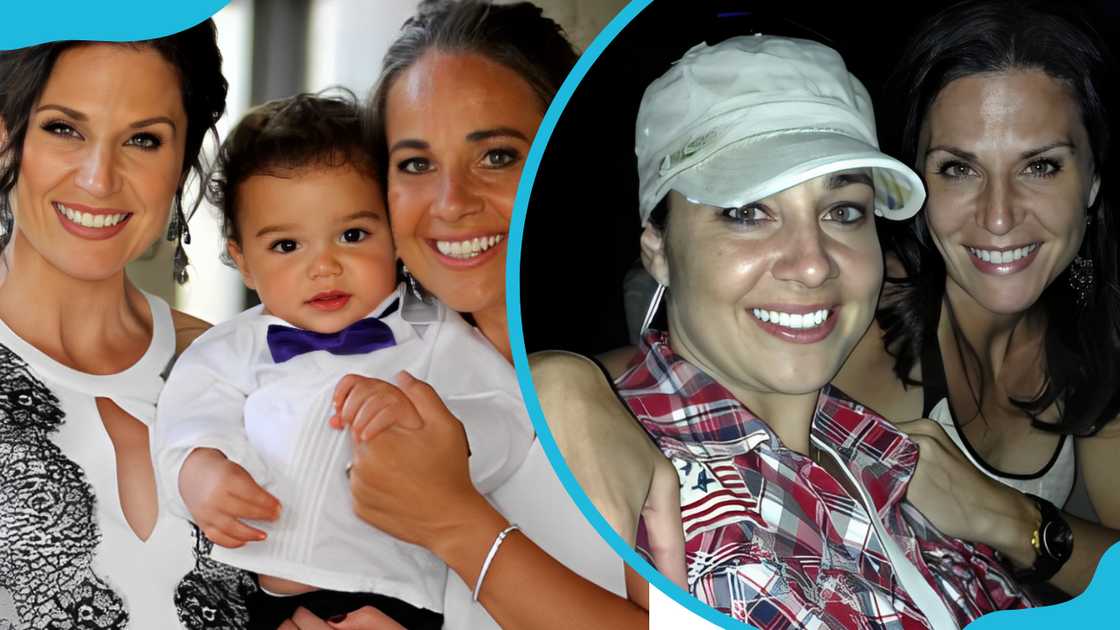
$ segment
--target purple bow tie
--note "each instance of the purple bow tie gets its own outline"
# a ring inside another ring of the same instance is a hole
[[[336,355],[349,355],[366,353],[396,345],[393,333],[389,326],[379,319],[371,317],[357,321],[344,329],[335,333],[319,333],[276,324],[269,325],[267,331],[267,341],[273,360],[277,363],[282,363],[296,356],[312,351],[323,350]]]

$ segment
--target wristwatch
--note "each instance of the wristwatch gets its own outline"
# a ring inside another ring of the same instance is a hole
[[[1048,501],[1032,494],[1024,493],[1036,503],[1041,514],[1041,521],[1032,534],[1031,543],[1037,553],[1034,564],[1029,568],[1015,571],[1014,578],[1025,584],[1034,584],[1044,582],[1056,574],[1072,554],[1073,544],[1073,532],[1063,517],[1061,511]]]

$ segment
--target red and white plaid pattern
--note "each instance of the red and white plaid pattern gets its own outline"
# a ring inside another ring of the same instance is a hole
[[[929,622],[901,586],[862,503],[813,460],[783,446],[767,424],[752,414],[719,383],[671,351],[666,333],[649,332],[642,342],[642,358],[616,381],[619,393],[679,472],[690,591],[701,600],[726,614],[765,630],[789,628],[929,628]],[[888,532],[948,606],[962,627],[987,611],[1033,606],[990,549],[943,535],[904,498],[919,455],[915,444],[882,418],[828,386],[821,393],[810,433],[835,450],[868,492]]]

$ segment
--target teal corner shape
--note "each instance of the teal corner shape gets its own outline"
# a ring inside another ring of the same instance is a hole
[[[0,50],[8,50],[58,40],[134,41],[160,37],[184,30],[206,19],[228,4],[230,0],[184,0],[164,1],[142,0],[56,0],[49,2],[17,1],[5,3],[3,20],[0,20]]]

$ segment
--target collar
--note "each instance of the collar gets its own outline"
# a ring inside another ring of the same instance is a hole
[[[616,381],[619,392],[666,455],[702,461],[726,459],[762,450],[808,459],[785,447],[767,423],[752,412],[712,377],[678,355],[670,348],[668,334],[660,331],[648,331],[641,340],[640,359]],[[902,499],[917,463],[918,453],[916,444],[873,411],[852,400],[838,389],[829,385],[822,389],[810,430],[811,441],[828,445],[840,455],[844,464],[863,480],[873,500],[879,507]]]

